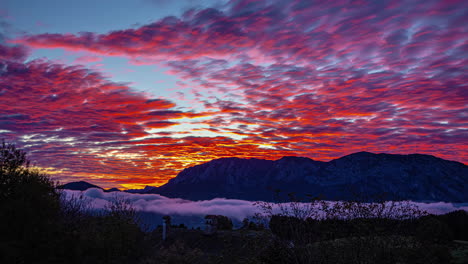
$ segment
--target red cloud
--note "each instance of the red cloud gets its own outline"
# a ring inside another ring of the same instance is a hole
[[[189,11],[179,18],[169,17],[141,27],[114,31],[109,33],[51,34],[32,35],[16,41],[35,47],[56,48],[85,51],[101,55],[124,56],[143,61],[165,60],[174,75],[199,86],[193,92],[195,100],[207,108],[202,113],[181,111],[171,102],[164,100],[152,101],[124,86],[104,80],[100,75],[83,68],[36,62],[25,64],[9,62],[7,78],[2,84],[15,89],[14,96],[6,97],[5,104],[17,107],[5,109],[1,121],[7,130],[36,131],[60,136],[71,135],[101,146],[86,162],[89,166],[88,175],[100,170],[101,162],[106,155],[115,155],[103,175],[126,173],[143,183],[149,183],[148,172],[159,175],[155,182],[162,183],[183,167],[214,158],[229,156],[275,158],[284,155],[302,155],[324,160],[363,150],[377,152],[404,153],[426,153],[467,163],[468,155],[462,143],[467,141],[468,108],[466,102],[468,96],[466,70],[466,5],[455,1],[409,1],[393,2],[371,1],[365,5],[352,1],[261,1],[233,0],[223,10],[209,9]],[[211,117],[198,122],[198,131],[226,135],[221,137],[184,137],[186,132],[171,132],[176,118]],[[150,128],[167,130],[150,136],[145,129]],[[20,53],[9,57],[24,58]],[[34,93],[25,93],[31,86]],[[64,132],[52,134],[57,128]],[[134,153],[133,158],[123,153]]]
[[[174,110],[175,104],[164,99],[152,99],[123,85],[109,81],[96,72],[80,66],[67,66],[39,60],[23,63],[10,60],[0,60],[2,77],[0,81],[0,124],[2,136],[17,143],[31,153],[31,157],[40,167],[49,168],[56,178],[65,181],[88,178],[93,178],[102,185],[108,187],[117,184],[129,187],[148,184],[159,185],[164,183],[184,167],[222,156],[263,156],[268,154],[253,142],[243,144],[229,138],[195,137],[164,137],[140,139],[151,134],[146,131],[153,128],[166,128],[178,124],[172,119],[202,117],[210,114]],[[12,53],[7,59],[17,59],[16,54]],[[168,135],[177,134],[168,131]]]
[[[10,46],[2,45],[0,42],[0,60],[12,60],[16,61],[18,60],[22,61],[26,58],[28,54],[27,49],[23,46]]]

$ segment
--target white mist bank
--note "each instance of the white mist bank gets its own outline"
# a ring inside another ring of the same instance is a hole
[[[129,201],[134,208],[139,211],[168,215],[193,216],[203,216],[208,214],[223,215],[233,219],[241,220],[247,217],[251,217],[256,213],[262,213],[261,209],[251,201],[233,199],[217,198],[211,200],[199,201],[191,201],[178,198],[170,198],[155,194],[134,194],[122,192],[105,192],[100,189],[92,188],[85,191],[81,191],[63,190],[67,198],[83,196],[93,209],[102,209],[111,201],[117,198]],[[468,211],[468,203],[456,203],[436,202],[432,203],[410,202],[413,205],[431,214],[443,214],[457,210],[463,210]],[[279,208],[274,208],[274,211],[279,212]]]

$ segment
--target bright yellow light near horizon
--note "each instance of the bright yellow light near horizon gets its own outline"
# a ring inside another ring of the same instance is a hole
[[[188,156],[170,157],[164,157],[166,158],[164,159],[173,160],[182,164],[182,165],[179,169],[181,170],[186,168],[190,166],[196,165],[210,160],[217,157],[215,157],[208,155],[192,154]],[[167,165],[163,165],[163,168],[170,169],[174,169],[169,162]]]
[[[167,183],[167,179],[163,181],[150,183],[122,183],[120,184],[121,188],[118,188],[122,190],[135,189],[142,189],[146,187],[147,186],[158,187]]]
[[[133,189],[140,189],[144,188],[147,184],[137,184],[139,183],[125,184],[124,183],[119,185],[122,186],[124,190]]]

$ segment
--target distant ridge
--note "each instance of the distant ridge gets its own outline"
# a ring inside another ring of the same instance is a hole
[[[327,162],[315,161],[311,159],[302,157],[284,157],[275,161],[258,159],[224,158],[216,159],[209,162],[184,169],[177,176],[161,187],[145,191],[145,193],[156,193],[170,197],[175,197],[193,200],[203,200],[219,197],[250,200],[274,200],[274,190],[280,190],[284,193],[293,192],[303,197],[307,194],[333,200],[342,200],[357,199],[372,200],[376,198],[413,200],[420,201],[468,202],[468,166],[459,162],[446,160],[429,155],[417,154],[402,155],[396,154],[376,154],[368,152],[358,152]]]
[[[57,188],[62,189],[77,190],[82,191],[86,190],[90,188],[95,188],[104,189],[96,185],[91,184],[85,181],[79,181],[77,182],[71,182],[60,186]]]
[[[85,181],[80,181],[76,182],[71,182],[57,187],[60,189],[76,190],[80,191],[84,191],[91,188],[96,188],[101,189],[105,192],[120,192],[121,190],[117,188],[113,188],[105,189],[99,186],[89,183]]]
[[[468,166],[460,162],[445,160],[431,155],[417,154],[406,155],[363,152],[358,152],[327,162],[317,161],[304,157],[285,156],[275,161],[252,158],[248,159],[238,158],[223,158],[217,159],[185,169],[163,186],[157,187],[147,186],[143,189],[134,189],[125,191],[131,193],[152,193],[174,198],[180,198],[192,200],[206,200],[216,198],[224,198],[248,200],[261,200],[268,201],[275,200],[275,190],[279,190],[284,194],[293,192],[300,197],[307,195],[319,196],[323,199],[334,200],[343,200],[358,199],[370,201],[379,198],[390,200],[407,200],[432,202],[436,201],[453,202],[468,202]],[[81,181],[69,183],[62,186],[63,189],[82,190],[101,187]]]

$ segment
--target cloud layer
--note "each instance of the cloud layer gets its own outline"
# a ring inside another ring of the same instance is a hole
[[[148,212],[166,215],[189,216],[204,216],[209,214],[224,215],[236,220],[241,221],[247,217],[253,217],[255,213],[263,213],[259,206],[255,205],[252,201],[218,198],[212,200],[200,201],[192,201],[175,198],[169,198],[155,194],[132,194],[121,192],[116,192],[106,193],[99,189],[92,188],[83,192],[77,191],[65,190],[67,197],[78,197],[81,195],[90,202],[92,208],[101,209],[105,207],[108,202],[116,199],[123,199],[127,201],[138,211]],[[464,210],[468,211],[468,204],[455,204],[440,202],[438,203],[411,203],[415,206],[432,214],[443,214],[457,210]],[[280,212],[280,208],[274,208],[275,212]],[[284,203],[282,207],[288,207]]]
[[[194,98],[193,105],[201,106],[201,110],[182,108],[174,101],[136,92],[127,85],[113,82],[97,72],[78,66],[61,65],[45,61],[25,61],[28,52],[24,46],[0,45],[0,127],[3,137],[15,139],[28,149],[41,166],[50,167],[65,180],[90,177],[107,187],[122,186],[160,185],[185,167],[216,158],[230,156],[274,159],[286,155],[306,156],[320,160],[327,160],[358,151],[397,153],[423,153],[468,163],[468,154],[463,143],[468,141],[468,28],[467,5],[462,1],[423,0],[399,1],[266,1],[232,0],[221,8],[191,9],[179,17],[169,17],[135,28],[119,29],[103,34],[92,33],[27,35],[13,41],[32,48],[60,48],[75,52],[87,52],[95,55],[124,57],[141,64],[163,63],[185,84],[195,88],[180,91],[181,96],[188,92]],[[178,125],[187,125],[187,131],[175,130]]]
[[[73,197],[80,197],[81,195],[91,204],[92,208],[99,209],[103,209],[111,201],[117,199],[123,199],[130,202],[130,205],[138,211],[148,212],[166,215],[193,216],[204,216],[209,214],[222,215],[241,221],[246,217],[252,217],[259,209],[250,201],[219,198],[203,201],[192,201],[175,198],[169,198],[155,194],[133,194],[122,192],[114,192],[108,193],[104,192],[100,189],[92,188],[83,192],[79,191],[64,190],[68,198]]]

